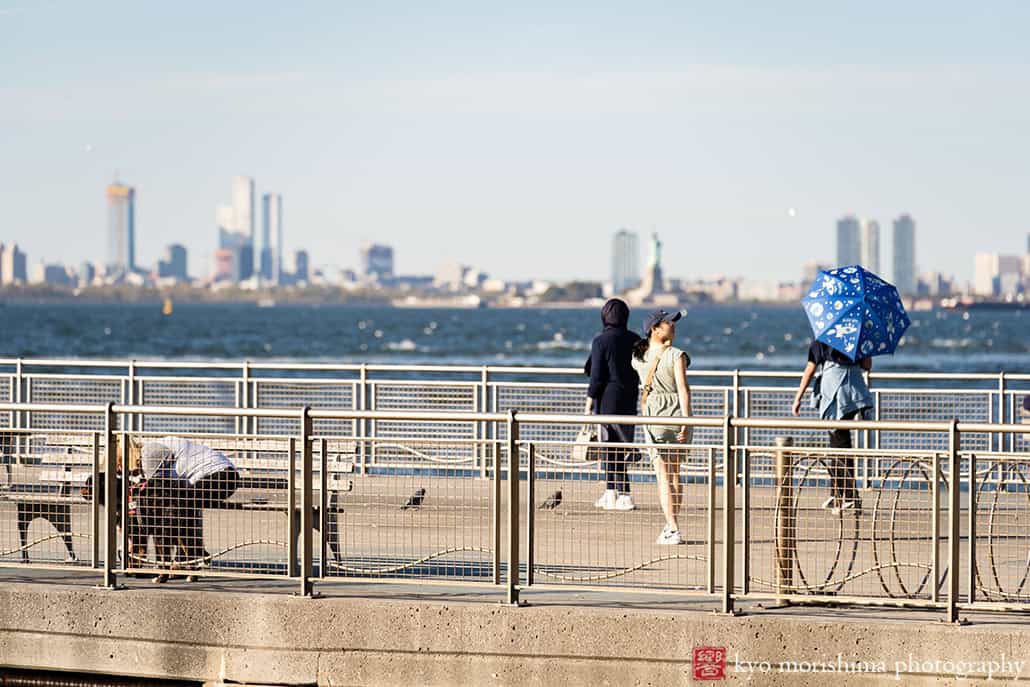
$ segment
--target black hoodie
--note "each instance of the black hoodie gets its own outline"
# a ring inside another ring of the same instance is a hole
[[[591,376],[587,395],[595,400],[595,413],[603,414],[635,415],[637,411],[637,402],[639,378],[631,364],[633,346],[640,338],[637,334],[627,329],[629,309],[625,302],[618,299],[610,299],[601,310],[604,331],[594,338],[585,371]]]

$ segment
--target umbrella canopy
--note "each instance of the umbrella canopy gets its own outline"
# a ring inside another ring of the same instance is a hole
[[[876,275],[856,264],[820,272],[802,302],[816,339],[843,353],[852,360],[879,355],[893,354],[910,321],[896,288]]]

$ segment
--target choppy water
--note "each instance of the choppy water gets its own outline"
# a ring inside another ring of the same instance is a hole
[[[158,305],[7,304],[0,307],[0,357],[50,357],[227,360],[258,359],[299,361],[483,364],[581,365],[601,324],[597,310],[500,310],[400,309],[346,306],[283,306],[260,308],[251,304],[178,304],[171,316],[163,316]],[[937,371],[1030,372],[1030,314],[1017,311],[937,311],[912,313],[913,325],[895,356],[877,359],[878,368]],[[677,344],[689,351],[698,369],[758,368],[795,369],[802,365],[811,333],[801,307],[735,306],[696,306],[680,326]],[[646,311],[636,310],[630,323],[638,328]]]

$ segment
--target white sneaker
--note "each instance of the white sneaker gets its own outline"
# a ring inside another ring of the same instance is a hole
[[[836,502],[836,497],[831,496],[822,503],[821,508],[825,510],[830,509],[834,507]]]
[[[606,490],[600,498],[595,503],[595,508],[602,508],[606,510],[611,510],[615,508],[617,497],[617,491],[612,489],[613,490]]]
[[[78,562],[78,558],[74,552],[70,552],[66,555],[65,562],[70,563]]]
[[[631,511],[637,508],[630,494],[622,494],[617,497],[612,509],[620,511]]]
[[[677,545],[684,544],[684,541],[678,529],[670,529],[667,524],[655,542],[659,545]]]

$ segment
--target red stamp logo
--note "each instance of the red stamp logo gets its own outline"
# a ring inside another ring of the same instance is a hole
[[[703,681],[725,680],[726,655],[727,651],[725,647],[694,647],[693,652],[693,658],[692,663],[694,680]]]

